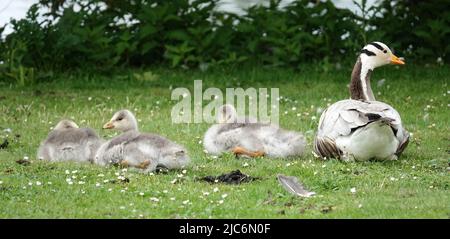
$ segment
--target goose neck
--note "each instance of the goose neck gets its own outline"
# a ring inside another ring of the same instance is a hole
[[[359,57],[353,69],[352,74],[350,86],[350,91],[351,99],[357,100],[374,101],[375,99],[373,92],[371,88],[370,79],[371,74],[373,69],[369,67],[362,62],[360,57]]]

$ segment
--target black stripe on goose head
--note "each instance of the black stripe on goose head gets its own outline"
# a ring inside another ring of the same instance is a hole
[[[362,49],[361,52],[362,54],[366,54],[368,56],[373,56],[377,55],[373,52],[366,49]]]
[[[375,42],[372,42],[368,44],[371,45],[377,48],[382,51],[385,49],[382,47],[382,46]]]
[[[375,47],[381,51],[384,51],[382,52],[387,53],[387,50],[382,47],[382,46],[375,42],[372,42],[368,44],[371,45]]]

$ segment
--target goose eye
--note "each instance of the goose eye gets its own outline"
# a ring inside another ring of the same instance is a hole
[[[123,120],[123,118],[118,118],[117,121],[119,121]]]
[[[387,53],[387,50],[382,51],[385,53]]]

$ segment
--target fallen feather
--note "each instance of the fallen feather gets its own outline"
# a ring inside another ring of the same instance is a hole
[[[305,189],[305,187],[300,183],[296,177],[291,176],[287,176],[279,174],[277,177],[280,184],[289,192],[295,195],[302,197],[308,197],[312,196],[316,194],[315,192],[311,192]]]

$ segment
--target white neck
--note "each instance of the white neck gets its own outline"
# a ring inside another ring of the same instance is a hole
[[[364,58],[364,56],[360,56],[357,61],[354,67],[352,74],[350,88],[351,98],[357,100],[361,100],[374,101],[375,99],[370,84],[370,75],[374,67],[370,67],[370,64],[367,64],[367,58]]]
[[[366,66],[364,65],[366,64],[362,64],[361,68],[360,79],[363,94],[365,99],[368,100],[374,101],[375,99],[372,91],[370,88],[370,80],[368,74],[371,74],[368,72],[372,70],[372,69]]]

